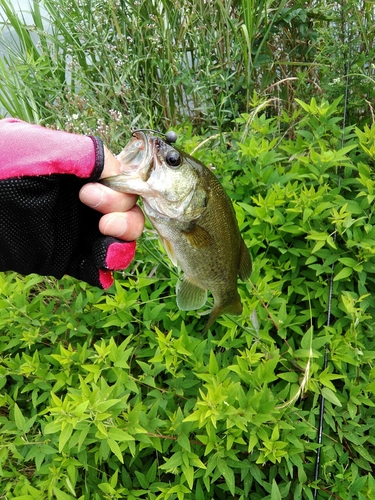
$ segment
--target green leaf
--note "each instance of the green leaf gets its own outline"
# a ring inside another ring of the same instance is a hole
[[[150,484],[145,475],[137,470],[135,470],[135,475],[137,478],[141,487],[145,489],[148,489]]]
[[[285,372],[277,374],[279,375],[277,376],[282,379],[292,383],[296,383],[298,380],[298,374],[295,372]]]
[[[129,441],[134,441],[134,437],[129,434],[121,429],[114,427],[110,427],[108,431],[108,437],[112,439],[120,442]]]
[[[353,269],[348,267],[344,267],[334,278],[334,281],[337,281],[345,279],[352,275],[353,271]]]
[[[177,439],[177,441],[183,449],[184,449],[189,452],[191,451],[191,448],[189,439],[187,435],[185,434],[180,434]]]
[[[215,354],[213,350],[211,350],[210,353],[209,366],[208,364],[209,369],[209,373],[212,375],[216,375],[218,373],[219,369],[219,368]]]
[[[73,431],[73,426],[71,423],[64,421],[62,424],[62,429],[59,438],[59,452],[61,453],[65,445],[71,436]]]
[[[114,474],[111,476],[110,481],[110,485],[114,488],[115,488],[118,482],[118,472],[120,471],[116,470],[115,470]]]
[[[308,113],[312,112],[313,108],[313,106],[308,104],[301,100],[296,98],[295,101]]]
[[[342,405],[341,403],[335,394],[332,390],[326,387],[324,387],[321,392],[325,399],[326,399],[329,401],[333,404],[341,407]]]
[[[235,494],[235,479],[233,470],[229,467],[226,461],[220,458],[218,460],[217,467],[220,472],[224,478],[230,492],[233,497]]]
[[[308,351],[312,348],[313,338],[313,329],[311,326],[304,335],[301,341],[301,348]]]
[[[206,497],[203,489],[201,485],[201,481],[199,479],[197,482],[196,480],[195,498],[195,500],[206,500]]]
[[[325,246],[326,240],[318,240],[311,251],[312,255],[313,254],[317,252],[322,248]]]
[[[335,391],[336,390],[334,385],[333,385],[331,381],[334,380],[342,379],[345,377],[342,375],[329,373],[327,367],[319,376],[319,382],[329,388],[333,391]]]
[[[272,482],[271,495],[270,500],[282,500],[281,494],[275,479],[273,479]]]
[[[29,427],[26,420],[21,411],[16,403],[14,405],[14,415],[16,426],[20,431],[27,432],[29,429]]]
[[[345,257],[337,259],[345,266],[348,267],[355,267],[358,263],[358,261],[352,258]]]
[[[58,488],[54,486],[53,488],[53,492],[56,497],[57,500],[75,500],[75,497],[73,497],[70,495],[69,495]]]
[[[95,404],[96,409],[101,412],[104,412],[121,401],[120,399],[110,399],[108,400],[99,402]]]
[[[80,431],[78,440],[77,445],[78,443],[78,451],[80,451],[84,443],[89,432],[90,432],[91,426],[87,424],[87,425],[83,426],[85,427]]]
[[[107,483],[102,483],[98,485],[99,487],[102,492],[112,496],[116,494],[116,490],[115,489],[111,484]]]
[[[107,442],[111,450],[116,456],[121,463],[124,463],[124,461],[122,453],[120,448],[116,441],[110,438],[107,438]]]
[[[181,466],[182,462],[182,452],[176,452],[163,464],[158,468],[163,469],[168,471],[172,471],[178,467]]]
[[[375,458],[363,445],[359,446],[357,445],[353,445],[353,448],[366,460],[372,464],[375,464]]]
[[[193,467],[188,465],[182,464],[181,467],[183,474],[184,475],[190,489],[194,488],[193,487],[194,481],[194,469]]]
[[[157,472],[157,461],[155,460],[151,466],[147,472],[146,470],[146,477],[148,482],[151,483],[155,481]]]
[[[198,455],[197,455],[193,453],[189,453],[188,455],[190,464],[196,467],[204,469],[206,468],[205,464],[199,459]]]

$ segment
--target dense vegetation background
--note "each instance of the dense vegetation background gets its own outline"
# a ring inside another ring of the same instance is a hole
[[[116,152],[129,140],[131,127],[175,128],[182,147],[212,166],[234,201],[241,229],[254,261],[251,281],[239,285],[245,309],[242,318],[222,317],[205,339],[199,334],[206,319],[200,313],[177,310],[174,290],[178,275],[163,252],[151,226],[146,229],[133,266],[118,275],[114,288],[106,293],[67,277],[60,281],[34,276],[0,275],[0,498],[16,500],[49,499],[65,500],[138,499],[163,500],[270,499],[375,499],[375,366],[375,190],[374,57],[375,13],[373,3],[357,0],[339,2],[270,0],[136,0],[43,0],[30,2],[29,14],[17,12],[12,0],[0,0],[1,24],[0,101],[5,113],[54,128],[99,135]],[[319,470],[315,463],[320,448]]]

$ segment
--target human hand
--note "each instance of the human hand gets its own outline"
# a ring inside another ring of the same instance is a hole
[[[113,283],[112,270],[124,270],[134,258],[136,244],[135,240],[142,232],[144,220],[142,212],[135,204],[137,197],[113,191],[92,181],[120,173],[120,164],[110,152],[104,149],[101,139],[72,134],[27,123],[13,118],[0,120],[0,132],[2,147],[2,155],[0,161],[0,238],[2,242],[0,249],[0,271],[12,270],[24,274],[37,273],[41,275],[51,275],[59,278],[67,274],[102,288],[107,288]]]
[[[113,190],[99,183],[87,183],[81,189],[79,195],[80,200],[85,204],[103,214],[99,222],[99,229],[103,235],[110,236],[126,241],[131,241],[136,239],[141,235],[144,225],[144,216],[140,208],[136,203],[137,199],[136,195],[121,193]],[[100,178],[121,174],[121,164],[113,154],[104,146],[105,157],[104,168]]]

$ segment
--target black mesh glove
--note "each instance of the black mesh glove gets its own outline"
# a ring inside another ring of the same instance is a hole
[[[108,288],[113,282],[111,270],[125,269],[134,257],[136,242],[126,242],[101,235],[98,225],[101,214],[81,203],[78,196],[79,191],[85,182],[97,180],[100,176],[104,163],[103,145],[99,139],[59,132],[13,120],[0,120],[0,148],[6,153],[0,161],[0,271],[12,270],[24,274],[37,273],[41,275],[50,275],[60,278],[66,274],[103,288]],[[23,137],[27,140],[18,145],[13,143],[14,127],[23,128]],[[75,164],[70,160],[76,154],[79,158],[80,164]],[[11,144],[22,151],[12,151]],[[54,148],[51,155],[49,148]],[[82,178],[76,176],[75,170]],[[35,175],[24,175],[30,172]],[[42,175],[43,170],[48,175]],[[53,155],[53,160],[48,160]]]

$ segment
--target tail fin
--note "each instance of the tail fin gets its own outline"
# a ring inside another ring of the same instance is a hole
[[[225,304],[220,303],[218,304],[215,303],[210,315],[207,323],[202,332],[202,336],[209,330],[212,325],[221,314],[227,313],[236,315],[240,315],[243,309],[238,291],[235,298],[232,302]]]

